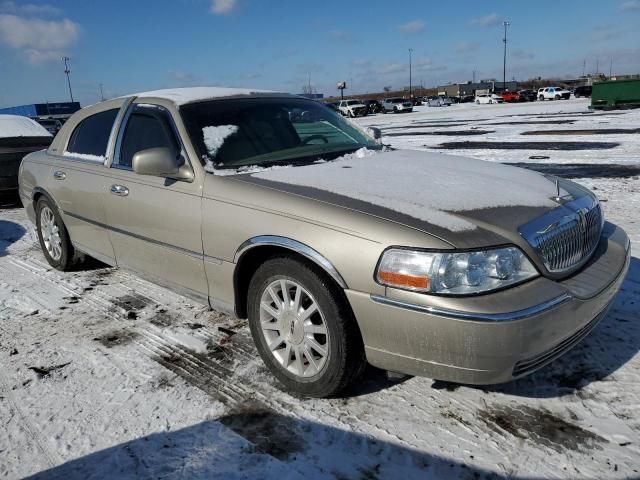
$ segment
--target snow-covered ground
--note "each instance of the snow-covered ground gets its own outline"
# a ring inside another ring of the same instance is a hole
[[[299,399],[281,391],[258,358],[245,323],[205,309],[187,299],[123,272],[96,264],[77,272],[63,273],[50,269],[40,252],[32,228],[21,209],[9,206],[0,211],[0,477],[14,478],[32,475],[44,479],[107,478],[406,479],[547,478],[640,479],[640,260],[634,254],[629,275],[609,314],[592,334],[571,352],[532,376],[507,385],[490,388],[470,388],[419,378],[388,379],[382,372],[370,369],[363,383],[346,398],[329,400]],[[445,108],[420,107],[413,114],[374,116],[357,120],[364,124],[402,127],[415,122],[458,120],[463,126],[416,129],[420,131],[491,129],[496,133],[471,137],[427,136],[385,136],[384,141],[398,147],[424,148],[448,141],[548,141],[548,136],[521,136],[520,131],[542,129],[640,128],[640,111],[585,114],[587,104],[581,100],[514,105],[462,105]],[[551,140],[620,142],[613,149],[570,151],[499,150],[453,151],[486,159],[511,162],[530,161],[532,155],[550,156],[540,162],[636,163],[640,152],[639,134],[584,136],[554,136]],[[602,178],[597,176],[575,179],[597,191],[608,218],[628,230],[635,250],[640,247],[640,178]],[[521,120],[548,113],[569,112],[579,118],[572,125],[485,125],[490,123]],[[397,128],[385,132],[409,132],[415,129]]]

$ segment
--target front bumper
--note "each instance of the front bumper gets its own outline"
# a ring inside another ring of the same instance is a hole
[[[581,271],[562,281],[553,281],[542,277],[519,286],[491,294],[464,298],[436,297],[388,289],[384,298],[353,291],[346,292],[362,333],[368,361],[375,366],[393,371],[467,384],[489,384],[502,383],[529,374],[557,358],[574,346],[592,330],[603,317],[624,280],[630,261],[629,239],[621,229],[607,222],[598,248],[589,262]]]

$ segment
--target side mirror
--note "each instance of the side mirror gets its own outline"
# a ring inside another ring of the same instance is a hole
[[[140,175],[144,175],[174,178],[180,180],[187,180],[189,181],[193,179],[193,174],[183,160],[175,157],[171,150],[165,147],[159,147],[142,150],[135,153],[132,160],[132,167],[134,172]]]

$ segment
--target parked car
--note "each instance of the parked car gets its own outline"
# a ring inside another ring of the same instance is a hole
[[[520,94],[517,92],[507,91],[503,91],[505,92],[501,92],[500,96],[502,97],[503,101],[509,103],[513,103],[520,102],[521,100]]]
[[[473,95],[465,95],[460,97],[459,98],[458,103],[470,103],[475,101],[475,96]]]
[[[60,119],[52,118],[39,118],[35,120],[47,130],[50,134],[55,136],[62,126],[64,122]]]
[[[504,103],[504,102],[503,98],[499,95],[495,94],[478,94],[475,98],[475,103],[478,104],[485,104]]]
[[[523,89],[525,90],[523,90],[518,91],[521,101],[525,101],[532,102],[536,100],[537,99],[536,92],[532,90]]]
[[[367,108],[368,113],[373,114],[380,113],[382,110],[382,105],[379,101],[374,99],[364,101]]]
[[[552,100],[569,99],[571,94],[570,91],[561,87],[546,87],[538,89],[538,100],[542,101],[545,100]]]
[[[30,118],[16,115],[0,115],[0,194],[12,193],[14,196],[18,188],[18,175],[19,167],[23,157],[29,153],[47,148],[50,144],[53,137],[46,129]]]
[[[428,99],[427,103],[429,107],[437,107],[448,106],[452,105],[453,101],[447,96],[429,96]]]
[[[399,97],[384,99],[382,103],[383,113],[393,112],[394,113],[408,112],[412,112],[413,108],[412,103],[408,100],[403,99]]]
[[[338,109],[340,113],[345,116],[350,117],[366,116],[368,112],[367,106],[362,103],[361,101],[352,99],[348,99],[346,100],[341,100],[338,104]]]
[[[592,91],[592,86],[588,85],[590,86],[578,86],[574,91],[574,96],[575,98],[586,97],[591,97]]]
[[[325,102],[325,105],[331,109],[338,112],[338,102]]]
[[[412,97],[411,100],[413,106],[422,106],[423,104],[421,97]]]
[[[422,151],[382,150],[379,130],[371,129],[373,136],[314,101],[290,95],[237,89],[193,88],[155,91],[110,100],[78,111],[63,127],[47,150],[25,156],[20,173],[20,194],[28,217],[34,222],[45,260],[55,269],[68,270],[86,255],[150,278],[211,307],[248,320],[257,349],[268,368],[290,391],[313,396],[335,395],[357,381],[367,362],[383,369],[469,384],[495,384],[530,374],[566,352],[588,334],[604,316],[626,274],[630,259],[629,239],[623,230],[605,220],[596,195],[576,183],[497,163]],[[291,110],[307,110],[304,123],[291,122]]]

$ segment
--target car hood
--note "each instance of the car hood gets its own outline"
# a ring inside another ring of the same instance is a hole
[[[274,168],[251,174],[238,176],[239,180],[306,197],[382,218],[424,231],[461,248],[504,243],[521,243],[518,226],[557,207],[558,188],[555,182],[536,172],[497,163],[424,151],[394,151],[377,153],[365,149],[330,162],[287,168]],[[560,195],[567,197],[589,194],[568,182],[563,182]]]

